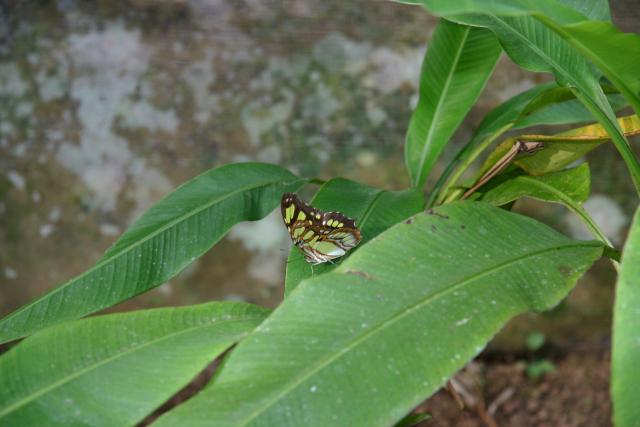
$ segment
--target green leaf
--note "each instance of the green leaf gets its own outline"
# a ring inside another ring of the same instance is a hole
[[[21,308],[0,321],[0,343],[30,334],[39,329],[62,321],[76,318],[111,306],[148,290],[165,282],[183,269],[215,244],[235,223],[246,220],[257,220],[267,215],[278,203],[283,192],[297,190],[304,182],[281,167],[265,164],[247,163],[228,165],[208,171],[181,186],[157,204],[132,225],[93,267],[31,303]]]
[[[636,427],[640,425],[640,405],[638,405],[638,388],[640,381],[640,328],[640,207],[636,212],[634,219],[623,253],[616,289],[613,324],[612,365],[612,384],[611,389],[613,405],[615,427]]]
[[[520,171],[504,174],[492,181],[483,188],[482,201],[498,206],[506,204],[525,196],[544,201],[563,203],[568,206],[586,201],[590,191],[590,172],[587,162],[573,168],[535,177],[527,175]]]
[[[466,201],[441,206],[428,213],[420,213],[386,231],[362,247],[332,272],[306,280],[248,337],[237,346],[209,387],[199,395],[159,419],[158,427],[180,425],[304,426],[353,425],[393,425],[421,401],[440,388],[446,380],[482,350],[486,343],[511,317],[529,310],[546,310],[557,304],[569,291],[577,279],[603,253],[600,242],[574,241],[534,220],[486,204]]]
[[[632,33],[623,33],[608,21],[611,19],[607,1],[539,1],[535,0],[523,1],[501,0],[489,2],[485,0],[412,0],[405,3],[421,4],[434,13],[462,23],[469,24],[470,14],[480,14],[510,17],[526,16],[536,19],[563,39],[585,58],[594,63],[621,92],[635,110],[636,114],[640,114],[640,36]],[[586,22],[585,17],[591,20]]]
[[[360,246],[395,224],[424,209],[424,196],[421,190],[415,188],[396,192],[370,187],[363,184],[340,178],[329,181],[321,187],[311,202],[313,206],[326,211],[338,211],[354,219],[362,234],[362,239]],[[305,261],[301,251],[293,246],[288,257],[285,284],[285,296],[289,295],[301,281],[309,277],[329,271],[358,249],[358,246],[343,258],[335,261],[335,264],[328,263],[312,266]]]
[[[529,197],[543,201],[561,203],[576,214],[585,224],[597,239],[612,247],[610,242],[596,223],[582,206],[582,203],[586,201],[590,192],[590,172],[587,162],[574,168],[555,172],[540,176],[529,176],[518,170],[502,175],[491,181],[482,190],[481,200],[497,206],[501,206],[523,197]]]
[[[544,345],[545,341],[545,336],[542,332],[538,331],[532,331],[526,338],[526,346],[528,350],[534,352],[540,349]]]
[[[566,90],[558,87],[555,83],[546,83],[538,85],[507,100],[492,110],[487,114],[474,133],[473,139],[485,139],[500,129],[509,126],[509,128],[539,110],[554,104],[560,99],[556,94],[560,90],[566,93]]]
[[[516,158],[513,163],[533,175],[540,175],[562,169],[580,158],[603,143],[610,141],[610,137],[605,129],[600,124],[592,124],[553,135],[520,135],[503,141],[489,156],[481,169],[482,172],[486,171],[510,149],[516,140],[529,141],[539,141],[545,144],[544,148],[532,154]],[[626,135],[640,135],[640,118],[633,115],[618,118],[617,123]]]
[[[610,135],[613,142],[627,166],[636,189],[640,194],[640,164],[631,149],[628,142],[617,125],[614,113],[599,85],[599,76],[585,58],[578,53],[585,53],[571,44],[566,34],[572,28],[580,28],[583,24],[573,27],[565,27],[560,24],[581,22],[581,20],[572,22],[558,1],[556,11],[543,10],[550,4],[544,2],[516,1],[513,7],[515,12],[507,12],[505,7],[506,0],[487,2],[476,0],[445,0],[454,4],[460,14],[451,14],[452,6],[444,4],[443,0],[422,0],[422,4],[433,12],[463,24],[488,28],[495,33],[508,55],[521,66],[532,71],[553,73],[559,85],[571,88],[576,96],[602,125]],[[591,19],[604,19],[608,17],[606,1],[591,2],[565,0],[568,6],[577,8]],[[607,62],[610,67],[627,66],[629,62],[600,57],[596,60],[592,55],[587,58],[597,63]],[[623,94],[628,95],[628,89],[619,88]],[[618,54],[623,54],[618,49],[612,48]],[[603,46],[610,46],[603,39]],[[623,75],[629,75],[628,71],[624,73],[618,70]],[[627,98],[633,105],[632,99]]]
[[[414,187],[422,187],[442,151],[476,100],[492,72],[502,50],[494,36],[487,30],[458,25],[441,19],[437,27],[425,57],[421,71],[420,92],[418,104],[411,118],[405,146],[405,161]]]
[[[396,0],[397,2],[409,4],[422,5],[427,9],[433,13],[450,18],[472,13],[488,13],[507,16],[515,16],[530,15],[535,13],[539,13],[554,17],[559,23],[574,23],[584,20],[585,16],[574,9],[555,0],[493,0],[489,1],[485,0]]]
[[[640,114],[640,35],[622,32],[609,22],[593,22],[587,21],[565,26],[561,26],[546,17],[538,17],[561,36],[586,58],[593,62],[620,91],[632,106],[636,114]]]
[[[440,177],[432,192],[427,205],[431,207],[434,203],[441,204],[445,198],[448,190],[456,184],[474,160],[489,146],[508,130],[546,124],[566,124],[592,120],[592,116],[576,98],[573,92],[567,88],[563,88],[551,83],[536,86],[511,98],[488,113],[479,126],[471,139],[457,154]],[[613,93],[608,97],[614,103],[616,110],[625,107],[626,103],[622,97]]]
[[[550,360],[546,359],[536,360],[528,364],[526,368],[526,373],[530,380],[537,381],[541,377],[548,373],[554,372],[556,369],[555,365]]]
[[[55,326],[30,337],[0,357],[0,425],[12,426],[61,425],[122,426],[136,424],[189,382],[209,363],[231,345],[253,330],[268,315],[268,310],[246,304],[225,302],[204,304],[190,307],[156,309],[94,317]]]
[[[536,105],[530,110],[524,111],[522,116],[518,118],[512,129],[521,129],[534,126],[545,125],[559,125],[583,123],[593,121],[593,116],[575,97],[573,93],[570,89],[557,87],[548,93],[542,94],[539,98],[545,105]],[[628,106],[627,102],[623,96],[617,93],[612,93],[607,95],[607,99],[614,111],[618,111]]]
[[[439,178],[431,193],[427,205],[432,207],[437,198],[438,205],[443,201],[448,189],[457,182],[474,160],[492,143],[515,124],[529,108],[531,104],[542,106],[542,102],[536,102],[543,95],[553,91],[557,86],[551,83],[536,86],[511,98],[488,113],[476,130],[472,138],[456,155]]]

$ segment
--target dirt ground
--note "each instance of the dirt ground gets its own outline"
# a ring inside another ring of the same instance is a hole
[[[431,413],[432,419],[419,423],[420,427],[482,427],[486,426],[515,427],[598,427],[611,425],[611,405],[609,397],[609,352],[600,350],[596,352],[578,352],[551,359],[556,370],[545,374],[537,380],[530,379],[526,373],[527,362],[478,361],[457,376],[458,381],[467,385],[460,397],[475,407],[461,409],[449,392],[442,390],[423,403],[416,411]]]

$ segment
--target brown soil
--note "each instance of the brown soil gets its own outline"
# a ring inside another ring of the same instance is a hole
[[[461,409],[449,392],[443,389],[417,408],[417,412],[429,412],[433,418],[418,425],[422,427],[478,427],[482,426],[519,427],[598,427],[611,425],[611,405],[609,397],[609,351],[572,353],[554,361],[556,370],[535,381],[527,378],[525,362],[479,362],[466,369],[456,377],[458,382],[466,384],[467,394],[461,394],[462,398],[474,407]]]

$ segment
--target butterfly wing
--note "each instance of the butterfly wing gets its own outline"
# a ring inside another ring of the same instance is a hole
[[[337,212],[328,212],[324,214],[322,225],[325,227],[325,235],[327,240],[335,241],[346,250],[348,250],[356,246],[361,241],[361,234],[353,219],[347,217],[341,213]]]
[[[319,212],[312,208],[301,200],[293,193],[286,193],[282,195],[281,204],[281,211],[284,222],[293,241],[296,245],[313,225]]]
[[[294,193],[285,193],[282,198],[281,207],[283,219],[294,244],[303,252],[306,261],[315,264],[323,263],[342,256],[360,242],[361,238],[360,232],[357,228],[353,219],[349,218],[338,212],[323,212],[310,206],[303,202]]]
[[[345,228],[341,229],[335,230],[326,235],[326,238],[321,241],[324,243],[329,243],[334,244],[346,252],[350,250],[359,244],[361,240],[361,235],[358,229]]]
[[[291,233],[290,227],[298,216],[300,211],[300,201],[295,194],[291,193],[284,193],[281,200],[281,213],[285,224]]]

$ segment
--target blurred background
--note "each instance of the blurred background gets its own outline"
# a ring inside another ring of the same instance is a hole
[[[409,184],[403,161],[404,136],[416,97],[421,60],[437,21],[419,8],[384,1],[238,0],[20,1],[0,1],[0,317],[88,268],[134,219],[178,185],[208,169],[226,163],[253,160],[280,164],[305,177],[328,178],[339,175],[392,190]],[[112,310],[190,304],[221,299],[243,300],[273,307],[280,301],[289,240],[277,211],[260,222],[238,224],[218,245],[169,282]],[[607,262],[600,262],[581,282],[569,299],[549,315],[525,315],[510,324],[493,345],[497,351],[522,348],[530,333],[543,333],[547,343],[562,347],[605,348],[608,342],[614,274]],[[614,243],[621,245],[637,201],[624,166],[612,146],[604,146],[591,156],[592,196],[586,205]],[[480,99],[449,146],[435,176],[472,133],[487,111],[514,95],[551,78],[547,75],[525,72],[503,57]],[[524,201],[516,207],[575,237],[589,238],[576,219],[562,207]],[[634,0],[612,1],[614,20],[624,31],[640,32],[640,12]]]

